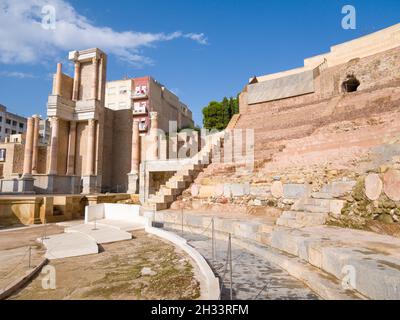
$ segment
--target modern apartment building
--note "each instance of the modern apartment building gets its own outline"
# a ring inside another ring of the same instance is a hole
[[[0,104],[0,142],[4,142],[6,137],[17,134],[21,134],[25,133],[27,125],[27,120],[26,118],[10,112],[8,112],[5,106]]]
[[[106,87],[105,107],[116,111],[121,110],[131,109],[133,113],[133,117],[139,120],[139,130],[142,135],[148,132],[150,124],[150,112],[158,112],[159,129],[169,132],[169,121],[176,121],[178,130],[184,128],[191,127],[195,124],[192,119],[192,113],[188,107],[178,99],[179,98],[164,86],[154,79],[148,76],[144,77],[127,79],[107,82]]]

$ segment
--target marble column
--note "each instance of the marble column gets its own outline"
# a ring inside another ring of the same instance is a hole
[[[92,95],[93,99],[98,99],[98,79],[99,71],[98,73],[99,66],[97,57],[93,58],[92,60],[94,72],[93,77],[93,90]]]
[[[68,147],[67,168],[66,175],[74,175],[75,173],[75,159],[76,139],[76,129],[77,125],[75,121],[71,121],[70,123],[69,134]]]
[[[96,124],[96,120],[94,119],[89,119],[88,122],[88,130],[87,151],[87,163],[86,174],[87,176],[91,176],[95,174],[94,169],[95,148],[95,142]]]
[[[139,126],[139,122],[137,119],[133,119],[132,130],[132,147],[131,154],[131,171],[128,175],[128,193],[133,194],[139,193],[138,192],[139,167],[140,165],[140,143]]]
[[[27,178],[31,177],[32,171],[33,142],[34,128],[34,119],[32,118],[28,118],[27,123],[27,129],[25,145],[24,153],[23,178],[27,177]]]
[[[34,115],[36,116],[33,116],[34,122],[33,141],[33,146],[32,165],[32,172],[33,174],[37,174],[38,172],[38,162],[39,142],[39,132],[40,118],[38,115]]]
[[[158,160],[158,113],[156,112],[150,112],[151,123],[150,134],[151,152],[150,156],[151,160]]]
[[[58,146],[59,126],[59,118],[57,117],[52,117],[50,121],[51,121],[51,137],[50,154],[49,161],[50,161],[48,174],[51,175],[57,175],[57,160]]]
[[[79,61],[75,61],[75,70],[73,86],[73,90],[72,99],[73,101],[77,101],[79,98],[79,92],[81,73],[80,63]]]
[[[63,64],[59,63],[57,65],[57,70],[55,82],[55,90],[54,94],[60,96],[61,96],[62,86],[62,65]]]

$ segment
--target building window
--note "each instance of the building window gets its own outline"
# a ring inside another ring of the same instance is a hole
[[[3,162],[6,160],[6,149],[0,149],[0,161]]]
[[[120,89],[119,93],[122,94],[126,94],[127,92],[127,88],[125,85],[124,87],[120,87]]]
[[[12,130],[11,134],[14,134],[12,135],[16,134],[16,130]]]
[[[24,123],[19,123],[19,128],[23,129],[24,127]]]
[[[0,132],[2,132],[2,127],[0,125]]]
[[[3,122],[3,118],[4,117],[0,116],[0,122]]]
[[[345,92],[350,93],[348,92],[353,92],[357,91],[357,90],[360,85],[360,81],[353,75],[347,75],[347,76],[346,80],[342,83],[342,91]]]
[[[135,95],[146,95],[147,93],[147,86],[137,86],[135,89]]]
[[[6,119],[6,124],[10,124],[9,125],[11,124],[11,119]]]
[[[12,121],[12,125],[15,126],[17,126],[17,121]]]
[[[5,131],[6,134],[9,134],[10,130],[11,129],[6,128]]]

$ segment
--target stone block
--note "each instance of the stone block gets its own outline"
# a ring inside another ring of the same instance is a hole
[[[380,196],[382,192],[383,184],[378,174],[372,173],[371,173],[366,177],[365,182],[365,191],[366,195],[369,199],[373,201],[377,200]]]
[[[310,187],[304,184],[284,184],[283,187],[283,197],[289,199],[297,199],[305,196],[309,193],[310,189]]]
[[[272,185],[271,186],[271,193],[274,198],[282,198],[283,194],[283,185],[281,181],[274,181]]]
[[[207,186],[202,185],[199,190],[198,197],[202,198],[206,198],[213,197],[215,194],[215,186],[213,185],[205,185]]]
[[[384,191],[385,193],[391,200],[396,201],[400,201],[400,171],[398,170],[391,169],[385,173],[383,180],[384,180],[383,185],[384,183]]]

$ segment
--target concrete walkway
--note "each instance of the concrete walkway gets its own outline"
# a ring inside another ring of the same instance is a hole
[[[315,293],[300,281],[296,279],[280,268],[261,257],[255,255],[243,248],[232,245],[232,277],[233,299],[244,300],[285,300],[289,299],[302,300],[314,300],[319,298]],[[182,233],[178,230],[170,229],[165,229],[176,233],[189,241],[189,244],[193,246],[198,252],[202,254],[213,268],[215,273],[223,284],[222,289],[221,300],[230,300],[230,276],[229,267],[227,268],[227,255],[228,241],[219,240],[215,241],[215,260],[213,263],[211,239],[204,235],[198,235],[193,233],[187,232]]]

